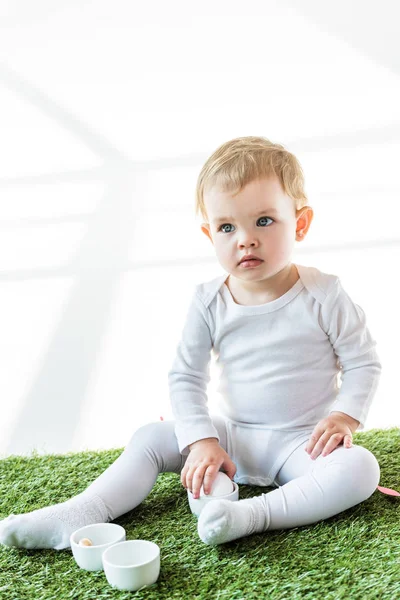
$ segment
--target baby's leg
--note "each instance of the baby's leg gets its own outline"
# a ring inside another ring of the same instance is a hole
[[[161,472],[167,472],[180,473],[184,465],[186,458],[180,454],[174,431],[175,423],[171,421],[148,423],[137,430],[123,452],[116,461],[89,486],[84,493],[100,497],[107,508],[110,521],[115,519],[136,507],[148,496]]]
[[[150,492],[160,472],[171,472],[180,473],[186,459],[180,454],[174,432],[175,422],[167,421],[148,424],[138,429],[119,458],[83,492],[68,501],[21,515],[13,515],[0,522],[0,542],[6,545],[27,548],[47,548],[62,549],[70,546],[69,537],[73,531],[85,525],[113,520],[137,506]],[[225,436],[222,420],[217,419],[214,424],[221,432],[221,437]]]
[[[374,455],[363,447],[354,445],[350,448],[338,447],[326,457],[319,456],[314,462],[304,450],[308,442],[304,442],[286,461],[277,476],[277,483],[282,486],[267,494],[233,503],[226,501],[214,501],[204,508],[200,516],[198,526],[200,538],[206,543],[212,545],[223,543],[244,536],[269,530],[284,529],[307,525],[328,518],[362,502],[372,495],[379,483],[380,469]]]

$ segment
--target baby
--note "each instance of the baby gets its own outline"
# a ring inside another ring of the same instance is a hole
[[[369,498],[378,485],[380,472],[375,456],[365,448],[352,444],[352,434],[363,427],[378,384],[381,367],[362,309],[350,299],[337,276],[291,262],[294,245],[305,238],[314,216],[305,194],[303,172],[297,158],[282,146],[260,136],[236,138],[220,146],[204,164],[197,181],[196,208],[203,218],[202,230],[211,242],[224,274],[195,287],[169,377],[170,398],[175,420],[151,423],[138,429],[119,458],[82,493],[63,503],[20,515],[12,515],[0,522],[0,542],[11,547],[63,549],[69,546],[69,535],[82,525],[111,521],[138,506],[150,492],[160,472],[180,473],[181,482],[197,499],[202,485],[206,494],[220,469],[239,484],[275,487],[271,492],[236,502],[216,499],[205,506],[198,521],[199,537],[207,544],[216,545],[252,534],[307,525],[333,516]],[[219,368],[220,415],[210,415],[207,406],[207,388],[211,355]]]

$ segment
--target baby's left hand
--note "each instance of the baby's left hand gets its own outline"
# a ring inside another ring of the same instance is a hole
[[[352,446],[352,434],[357,428],[360,422],[341,412],[333,413],[328,417],[319,421],[314,429],[306,449],[312,459],[316,459],[319,455],[326,456],[336,448],[339,444],[343,442],[344,447],[349,448]]]

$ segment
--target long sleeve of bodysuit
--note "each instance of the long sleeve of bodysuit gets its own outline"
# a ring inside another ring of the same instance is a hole
[[[196,291],[191,301],[181,337],[171,369],[168,375],[170,398],[172,409],[176,422],[175,432],[181,454],[188,454],[188,445],[200,439],[211,437],[219,438],[217,431],[213,425],[207,409],[207,386],[210,380],[209,365],[211,358],[212,341],[210,329],[206,317],[206,309]]]
[[[366,319],[363,309],[353,302],[337,280],[322,306],[320,316],[320,324],[328,336],[340,364],[341,387],[330,412],[337,411],[343,412],[360,421],[359,429],[363,429],[366,417],[377,388],[381,371],[381,365],[375,349],[376,343],[371,336],[366,324]]]

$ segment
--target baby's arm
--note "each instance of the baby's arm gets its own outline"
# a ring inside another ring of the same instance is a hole
[[[185,466],[181,475],[182,484],[197,496],[204,478],[205,493],[209,492],[212,484],[221,466],[226,470],[229,476],[235,474],[235,467],[227,454],[219,445],[218,433],[209,415],[207,405],[207,385],[210,379],[208,371],[212,346],[212,333],[207,310],[200,297],[195,293],[189,308],[181,339],[177,349],[176,356],[169,374],[170,401],[176,422],[175,431],[178,442],[179,450],[183,455],[188,454]]]
[[[176,421],[175,431],[180,452],[185,455],[189,453],[189,445],[199,440],[214,437],[219,440],[218,432],[214,426],[208,412],[207,403],[207,386],[210,380],[209,371],[209,365],[211,357],[212,338],[208,320],[207,310],[198,294],[195,292],[191,301],[173,363],[168,375],[169,389],[172,410]]]
[[[365,315],[362,309],[353,302],[337,280],[322,306],[320,313],[320,323],[328,336],[341,367],[341,387],[328,417],[321,420],[316,426],[305,450],[311,454],[311,458],[315,458],[321,453],[325,456],[335,449],[337,445],[343,442],[345,447],[351,447],[352,435],[358,428],[362,429],[371,403],[375,394],[380,377],[381,365],[375,348],[376,344],[367,327]]]
[[[217,438],[208,438],[197,441],[190,445],[190,451],[184,467],[181,473],[181,481],[183,486],[191,491],[194,498],[198,498],[201,486],[203,483],[205,495],[209,493],[213,482],[217,474],[221,467],[232,480],[236,470],[236,466],[225,451],[218,443]]]

